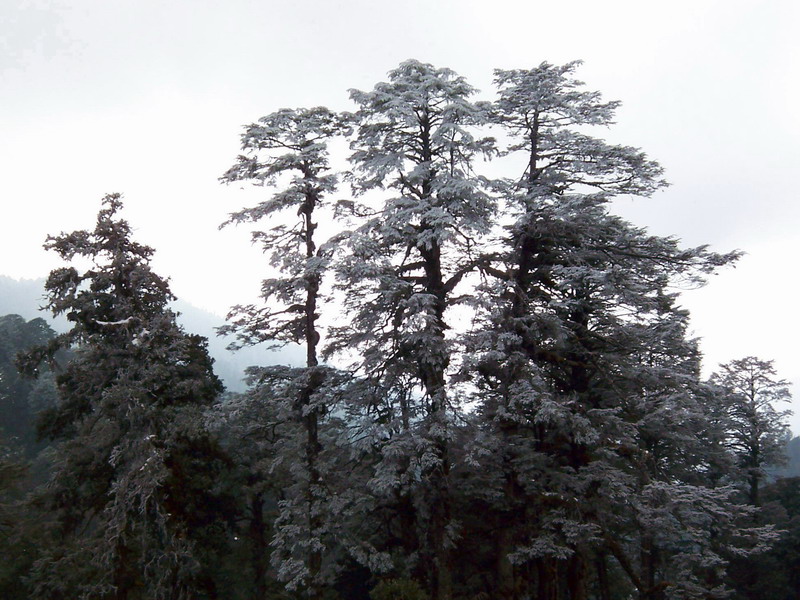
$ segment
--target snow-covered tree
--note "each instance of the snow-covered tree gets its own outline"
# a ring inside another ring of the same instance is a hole
[[[235,306],[223,331],[237,334],[240,344],[302,344],[306,350],[305,368],[265,368],[252,378],[251,401],[268,404],[273,426],[275,459],[288,473],[288,486],[284,491],[275,528],[273,562],[279,578],[291,589],[303,589],[309,598],[321,598],[323,585],[331,582],[336,570],[331,563],[334,539],[329,526],[330,494],[325,477],[330,473],[323,431],[328,427],[334,399],[331,395],[331,370],[319,364],[318,351],[321,335],[318,324],[323,282],[336,243],[319,241],[317,216],[327,208],[328,197],[336,188],[337,176],[329,169],[328,142],[348,131],[347,119],[323,107],[307,109],[285,109],[269,114],[246,128],[241,140],[244,154],[222,178],[224,182],[248,181],[258,185],[278,188],[269,198],[231,215],[226,224],[267,221],[271,227],[253,232],[253,241],[261,244],[276,275],[264,280],[261,287],[262,305]]]
[[[505,219],[501,252],[488,257],[484,272],[493,277],[484,288],[485,328],[473,336],[477,357],[467,365],[479,374],[481,409],[492,434],[485,439],[498,475],[494,484],[502,493],[501,512],[497,512],[497,587],[504,598],[517,598],[520,586],[513,573],[526,573],[522,587],[535,585],[539,599],[557,599],[563,586],[573,600],[585,598],[593,568],[600,598],[610,597],[603,575],[606,557],[612,554],[643,598],[655,598],[660,589],[674,585],[662,579],[665,557],[652,562],[629,559],[631,549],[643,557],[655,557],[656,541],[646,523],[652,513],[647,497],[653,492],[685,494],[688,487],[669,488],[665,482],[675,483],[681,452],[699,448],[692,427],[675,424],[698,415],[692,387],[698,382],[698,355],[695,345],[685,337],[686,313],[676,306],[675,285],[702,283],[704,275],[734,259],[737,253],[718,255],[703,248],[681,249],[675,239],[651,236],[608,212],[608,202],[618,195],[648,196],[663,185],[660,167],[635,148],[612,145],[587,133],[589,127],[610,125],[617,102],[604,102],[599,93],[586,91],[572,76],[578,62],[558,67],[545,63],[532,70],[495,71],[499,97],[491,107],[491,118],[508,135],[507,161],[520,157],[521,178],[494,183],[502,196]],[[726,498],[698,494],[704,516],[726,506]],[[617,534],[626,530],[638,540],[623,552]],[[678,565],[671,539],[660,547]],[[691,563],[698,570],[703,561],[699,558]]]
[[[204,339],[183,332],[167,304],[173,299],[167,282],[149,268],[153,249],[133,241],[129,224],[116,216],[123,205],[118,194],[105,196],[93,231],[77,231],[48,238],[46,246],[68,262],[79,258],[89,266],[82,272],[71,266],[53,270],[46,284],[47,306],[55,315],[65,315],[73,328],[31,352],[21,361],[27,373],[35,373],[42,361],[52,359],[61,348],[73,348],[73,358],[57,375],[58,403],[40,414],[40,433],[55,442],[57,458],[50,481],[35,501],[47,515],[54,544],[43,550],[31,573],[35,598],[193,598],[214,592],[210,561],[217,537],[209,535],[218,498],[212,486],[223,460],[203,427],[202,410],[213,402],[223,387],[214,374]]]
[[[343,252],[315,240],[314,212],[334,189],[323,141],[347,127],[325,112],[279,111],[247,129],[243,142],[247,153],[224,179],[289,184],[269,201],[232,216],[232,222],[274,217],[283,208],[297,209],[301,222],[256,234],[280,274],[263,284],[265,306],[237,308],[231,328],[244,344],[268,340],[305,343],[309,361],[306,367],[254,369],[253,401],[271,405],[265,419],[275,433],[271,469],[284,468],[287,496],[277,521],[272,564],[289,584],[314,596],[334,581],[338,551],[343,550],[372,576],[417,580],[435,600],[482,593],[510,600],[534,596],[544,600],[710,598],[723,596],[725,557],[763,547],[771,533],[747,520],[751,509],[737,505],[721,473],[726,459],[720,449],[718,416],[703,406],[713,388],[699,381],[700,352],[687,334],[688,314],[677,304],[680,287],[702,285],[707,276],[739,256],[680,246],[674,238],[653,236],[610,213],[610,201],[621,196],[648,196],[664,186],[661,167],[636,148],[611,144],[589,133],[611,124],[617,105],[586,89],[573,75],[578,63],[496,72],[497,99],[493,102],[473,103],[474,89],[454,72],[409,59],[369,91],[354,90],[349,180],[358,199],[337,201],[334,212],[347,215],[349,231],[335,237]],[[357,378],[318,365],[316,313],[324,270],[335,268],[337,304],[330,304],[324,357],[349,362]],[[478,173],[485,155],[519,176],[492,180]],[[487,134],[494,128],[505,145],[500,150]],[[349,496],[337,470],[350,474]],[[327,520],[335,506],[339,522]],[[335,447],[348,448],[349,462]]]
[[[785,463],[785,447],[789,434],[787,419],[792,414],[790,410],[778,408],[778,404],[792,400],[787,381],[778,378],[772,361],[767,361],[751,356],[720,365],[719,370],[711,376],[711,382],[720,388],[720,400],[727,419],[727,443],[748,486],[748,502],[757,507],[760,503],[759,495],[761,484],[766,475],[765,468]]]
[[[375,379],[387,390],[406,388],[400,396],[409,429],[391,440],[415,454],[406,468],[420,473],[414,492],[415,525],[420,534],[420,551],[436,600],[452,598],[451,555],[455,533],[450,504],[450,439],[457,398],[447,390],[455,343],[449,336],[448,316],[459,303],[460,285],[467,274],[475,270],[477,240],[489,229],[494,206],[474,171],[475,157],[491,149],[491,143],[475,136],[474,127],[484,121],[484,113],[469,100],[476,90],[454,72],[409,59],[389,73],[389,81],[377,84],[372,91],[351,90],[351,98],[358,104],[356,136],[352,143],[353,189],[366,193],[367,202],[359,211],[365,221],[349,236],[349,252],[339,267],[339,284],[345,295],[348,325],[337,330],[329,350],[359,353],[356,362],[364,376]]]
[[[772,363],[751,357],[723,365],[708,383],[700,380],[701,357],[678,293],[738,258],[653,235],[612,214],[613,199],[649,196],[665,186],[661,167],[637,148],[609,143],[595,133],[612,124],[616,107],[573,77],[579,62],[495,72],[495,99],[475,103],[476,90],[453,71],[409,59],[369,91],[351,90],[356,112],[339,114],[322,107],[278,110],[245,127],[239,161],[220,178],[226,183],[252,183],[267,194],[223,224],[249,224],[266,257],[259,302],[234,307],[222,332],[236,335],[234,346],[296,344],[305,350],[305,364],[250,367],[247,392],[223,396],[203,340],[177,326],[168,283],[149,268],[153,250],[133,241],[118,194],[105,197],[94,229],[50,237],[45,245],[74,265],[53,271],[46,285],[48,308],[73,326],[53,339],[41,321],[0,318],[0,402],[9,409],[0,426],[20,439],[31,436],[17,421],[34,410],[15,401],[33,388],[12,371],[10,354],[22,332],[41,343],[19,360],[24,373],[55,381],[58,400],[38,399],[39,432],[51,442],[52,477],[24,503],[19,501],[25,464],[0,440],[0,548],[21,556],[0,566],[0,596],[133,600],[237,598],[497,598],[501,600],[709,600],[729,597],[731,581],[750,587],[743,595],[778,589],[729,575],[730,566],[767,573],[777,553],[753,560],[778,534],[766,523],[787,524],[794,505],[769,505],[769,489],[788,498],[793,485],[769,486],[759,507],[765,468],[779,461],[785,436],[787,384],[776,376]],[[333,167],[338,142],[350,141],[349,166]],[[340,171],[351,185],[354,197],[335,199]]]

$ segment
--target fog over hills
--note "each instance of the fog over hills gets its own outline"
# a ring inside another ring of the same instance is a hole
[[[245,368],[254,365],[287,364],[302,365],[304,360],[304,352],[298,347],[288,347],[278,350],[269,350],[262,346],[245,348],[233,353],[226,348],[232,341],[232,336],[221,337],[216,334],[216,328],[224,324],[222,317],[196,307],[187,301],[179,299],[171,307],[179,313],[178,320],[187,332],[202,335],[208,339],[209,352],[215,361],[214,366],[215,372],[224,381],[228,391],[242,391],[244,387],[242,376]],[[28,320],[39,317],[44,319],[58,332],[66,331],[69,325],[65,317],[61,316],[54,319],[50,313],[40,308],[45,305],[44,290],[45,279],[16,279],[0,274],[0,316],[8,314],[17,314]]]

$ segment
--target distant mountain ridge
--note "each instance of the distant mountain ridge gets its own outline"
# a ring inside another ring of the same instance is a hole
[[[216,328],[224,324],[224,319],[212,313],[199,308],[184,300],[178,299],[171,307],[179,313],[178,320],[187,332],[204,336],[208,339],[209,352],[215,361],[214,366],[215,372],[224,381],[228,391],[242,391],[245,387],[242,379],[244,371],[248,366],[278,364],[302,365],[304,360],[304,353],[300,348],[291,346],[278,350],[268,350],[261,346],[245,348],[234,353],[226,349],[232,340],[232,336],[222,337],[217,335]],[[44,289],[45,279],[16,279],[0,274],[0,315],[17,314],[28,320],[36,318],[44,318],[57,332],[64,332],[69,328],[69,324],[64,316],[56,318],[40,308],[45,304]]]

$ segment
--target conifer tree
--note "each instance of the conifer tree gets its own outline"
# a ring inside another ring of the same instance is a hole
[[[505,506],[499,514],[497,587],[503,598],[518,598],[514,567],[532,563],[535,569],[522,586],[535,585],[537,598],[555,600],[564,592],[573,600],[586,598],[592,568],[602,599],[611,595],[604,580],[606,554],[612,553],[643,598],[657,598],[661,586],[655,563],[635,566],[610,533],[627,526],[640,538],[642,556],[656,556],[645,516],[637,526],[623,518],[625,505],[634,502],[650,515],[644,495],[668,489],[657,480],[674,481],[675,472],[661,473],[662,465],[653,465],[652,449],[686,444],[687,429],[670,429],[664,419],[655,425],[650,411],[667,416],[696,412],[691,386],[698,376],[697,349],[685,337],[686,313],[677,308],[673,288],[678,283],[702,284],[703,275],[734,259],[737,253],[718,255],[701,248],[682,250],[674,239],[650,236],[608,212],[607,203],[620,194],[646,196],[663,185],[660,167],[635,148],[612,145],[586,134],[587,126],[610,125],[617,102],[603,102],[599,93],[586,91],[571,76],[578,62],[558,67],[545,63],[532,70],[495,71],[500,96],[491,109],[493,121],[502,127],[512,141],[503,154],[522,156],[522,178],[497,183],[510,223],[503,236],[504,251],[484,271],[495,278],[486,301],[489,322],[484,333],[474,336],[482,355],[473,365],[481,375],[481,405],[495,436],[490,447],[496,454]],[[714,511],[728,499],[711,497],[703,510]],[[640,567],[648,576],[633,572]]]
[[[317,230],[320,211],[325,212],[327,197],[335,190],[337,178],[328,165],[328,142],[348,130],[346,119],[322,107],[307,109],[285,109],[269,114],[247,128],[242,138],[243,156],[221,179],[226,182],[243,181],[279,188],[270,198],[233,214],[225,224],[270,220],[270,228],[253,232],[253,241],[261,244],[276,275],[264,280],[261,287],[262,305],[235,306],[229,315],[231,322],[222,332],[237,333],[239,345],[266,342],[279,345],[300,343],[306,350],[305,368],[271,367],[252,372],[253,386],[250,393],[256,402],[270,404],[267,410],[274,425],[276,461],[288,471],[289,485],[282,500],[275,530],[273,561],[279,577],[291,589],[303,589],[308,598],[321,599],[324,584],[330,583],[336,570],[330,561],[333,543],[328,518],[330,506],[326,479],[331,467],[325,461],[332,444],[323,445],[332,405],[332,370],[319,364],[318,349],[321,337],[318,324],[321,287],[336,244],[321,242]],[[278,216],[295,210],[298,222],[288,224]]]
[[[359,193],[386,191],[367,203],[364,221],[349,237],[349,251],[338,272],[350,323],[336,331],[329,351],[359,351],[358,366],[366,377],[376,379],[385,390],[407,388],[392,397],[400,397],[408,428],[393,440],[414,453],[409,469],[421,471],[421,478],[414,492],[413,510],[422,558],[436,600],[449,600],[452,596],[451,552],[454,542],[450,495],[450,446],[457,399],[448,390],[454,349],[449,334],[448,314],[458,303],[458,286],[475,267],[476,240],[488,230],[493,206],[474,173],[474,157],[492,149],[489,141],[474,137],[473,127],[483,121],[483,112],[469,100],[475,91],[463,78],[450,71],[410,59],[389,73],[389,80],[366,92],[352,90],[351,97],[359,107],[356,113],[357,133],[352,143],[353,187]]]
[[[785,461],[785,443],[789,433],[787,420],[792,411],[779,409],[776,404],[792,400],[787,381],[778,379],[773,363],[750,356],[720,365],[719,370],[711,376],[711,382],[720,388],[722,405],[727,417],[727,444],[747,485],[747,497],[750,504],[757,507],[760,503],[760,486],[766,475],[765,467],[782,465]]]
[[[322,109],[277,112],[247,129],[244,156],[224,179],[289,184],[271,200],[232,216],[232,221],[257,220],[297,206],[300,223],[255,234],[281,275],[263,282],[264,307],[237,307],[230,327],[246,343],[270,340],[305,343],[308,359],[305,369],[277,367],[252,371],[257,380],[251,399],[268,404],[276,461],[286,465],[287,492],[276,525],[272,563],[289,585],[317,598],[332,581],[343,538],[351,557],[373,576],[416,579],[378,585],[375,590],[425,588],[435,600],[479,594],[511,600],[534,596],[543,600],[707,598],[725,595],[724,568],[728,556],[763,547],[773,534],[747,520],[751,509],[735,505],[734,489],[717,476],[726,459],[719,450],[719,424],[703,403],[712,389],[699,381],[700,352],[687,334],[688,314],[677,305],[680,287],[702,285],[709,274],[736,259],[739,253],[717,254],[704,247],[684,249],[676,239],[653,236],[610,213],[609,204],[616,196],[648,196],[664,186],[661,167],[636,148],[610,144],[587,133],[591,128],[611,125],[617,102],[607,102],[572,77],[578,63],[496,72],[497,98],[493,103],[473,103],[474,89],[454,72],[410,59],[370,91],[355,90],[349,178],[358,199],[334,204],[356,223],[336,238],[345,250],[334,257],[331,244],[317,245],[313,212],[334,189],[323,141],[347,128]],[[324,357],[350,362],[359,384],[318,363],[316,314],[323,271],[334,267],[344,312],[326,337]],[[332,466],[344,464],[333,450],[334,440],[351,451],[354,494],[347,501]],[[522,176],[492,181],[478,173],[480,155],[494,155]],[[509,143],[499,151],[485,134],[492,124]],[[350,399],[331,412],[337,397]]]
[[[52,403],[54,392],[52,374],[45,368],[36,382],[20,375],[16,366],[17,354],[33,347],[46,344],[55,334],[44,319],[38,318],[26,322],[21,316],[12,314],[0,317],[0,435],[4,435],[9,441],[14,437],[14,445],[18,447],[26,458],[31,459],[42,446],[36,439],[35,415],[38,411]]]
[[[23,368],[32,375],[61,348],[73,348],[73,357],[57,376],[58,404],[40,415],[39,432],[56,443],[57,460],[51,480],[35,501],[48,515],[53,543],[33,566],[34,598],[159,598],[182,599],[216,596],[209,558],[221,536],[213,531],[219,499],[212,484],[223,460],[203,428],[202,410],[213,402],[223,387],[213,373],[204,338],[184,333],[167,304],[173,299],[167,282],[149,268],[153,250],[132,240],[130,224],[116,216],[123,204],[117,193],[104,197],[95,228],[48,238],[46,246],[68,262],[78,258],[89,264],[83,272],[72,266],[55,269],[47,280],[48,308],[56,315],[65,315],[73,328],[22,358]]]
[[[612,144],[590,133],[612,124],[616,107],[573,77],[579,62],[495,72],[496,99],[474,103],[475,89],[451,70],[409,59],[369,91],[351,90],[355,114],[337,114],[323,107],[277,110],[244,129],[241,156],[221,179],[270,188],[269,196],[231,215],[224,225],[250,223],[267,259],[259,303],[233,307],[223,332],[237,335],[234,346],[299,344],[305,351],[305,364],[250,367],[247,392],[223,397],[203,340],[177,326],[168,282],[151,271],[152,249],[133,241],[119,195],[105,196],[94,229],[49,237],[46,246],[74,265],[52,271],[46,285],[48,309],[71,322],[71,330],[52,339],[43,322],[1,318],[0,333],[12,338],[25,331],[41,343],[19,359],[24,374],[55,378],[57,402],[43,402],[37,429],[52,445],[52,477],[25,505],[18,501],[24,466],[0,438],[0,540],[2,548],[33,553],[0,567],[0,593],[43,599],[177,600],[248,597],[367,598],[546,600],[708,600],[729,597],[731,581],[743,597],[781,588],[729,573],[729,565],[765,571],[792,547],[788,526],[781,551],[752,562],[778,535],[767,522],[789,524],[795,483],[762,488],[767,467],[780,461],[787,413],[773,405],[789,398],[786,382],[777,378],[772,363],[751,357],[723,365],[708,383],[700,381],[700,353],[678,294],[738,258],[650,234],[611,213],[614,198],[647,197],[665,186],[661,167],[636,148]],[[0,340],[0,401],[14,410],[0,425],[20,437],[18,392],[32,390],[10,370],[10,345]],[[350,138],[349,179],[356,199],[334,200],[339,180],[329,150],[344,138]],[[486,157],[513,177],[490,179],[479,172]],[[779,496],[782,504],[760,507],[762,494]],[[250,563],[236,568],[233,583],[229,565],[247,553]]]
[[[35,514],[28,509],[24,500],[27,494],[47,477],[51,454],[45,444],[36,438],[36,413],[55,403],[55,386],[52,372],[45,367],[35,382],[21,375],[16,368],[17,354],[48,342],[56,334],[42,318],[27,321],[16,313],[0,317],[0,553],[5,559],[0,567],[0,597],[12,599],[30,597],[30,591],[25,581],[25,577],[38,552],[38,547],[46,543],[38,534]]]

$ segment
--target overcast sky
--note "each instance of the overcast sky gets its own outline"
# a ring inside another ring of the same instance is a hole
[[[694,332],[702,337],[708,371],[717,363],[752,354],[775,361],[780,375],[799,384],[798,264],[800,213],[796,176],[800,155],[800,3],[795,0],[624,2],[607,1],[467,0],[302,0],[276,2],[267,0],[0,0],[0,274],[30,278],[43,276],[59,263],[40,248],[47,234],[92,227],[103,194],[118,191],[126,195],[126,216],[136,229],[138,240],[156,247],[156,271],[172,278],[173,291],[192,303],[223,315],[230,305],[252,300],[263,272],[245,230],[216,230],[227,214],[252,200],[252,192],[220,186],[216,179],[236,160],[241,126],[281,107],[320,105],[349,110],[348,88],[369,89],[402,60],[413,58],[454,69],[488,94],[493,68],[530,68],[545,60],[555,64],[583,58],[578,76],[608,99],[623,100],[615,128],[601,134],[610,141],[638,146],[664,165],[671,187],[650,199],[618,202],[619,213],[658,234],[679,236],[688,245],[710,244],[714,250],[744,249],[748,255],[704,289],[687,293],[682,303],[692,311]],[[800,397],[792,427],[800,433]]]

